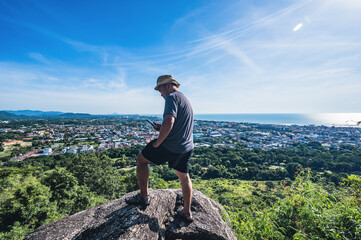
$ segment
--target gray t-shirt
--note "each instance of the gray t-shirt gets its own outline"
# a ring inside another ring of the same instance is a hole
[[[193,143],[193,111],[190,103],[183,93],[179,92],[173,92],[168,95],[165,100],[165,107],[163,117],[170,115],[176,118],[173,127],[171,131],[163,143],[164,148],[171,152],[178,153],[184,153],[188,152],[194,148]]]

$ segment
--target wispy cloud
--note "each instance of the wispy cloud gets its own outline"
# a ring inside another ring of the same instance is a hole
[[[68,48],[75,57],[70,60],[59,59],[44,51],[33,50],[26,55],[31,59],[31,63],[19,63],[8,61],[0,62],[0,83],[2,92],[1,103],[12,96],[18,96],[12,106],[26,106],[27,99],[47,110],[81,111],[95,113],[117,112],[124,113],[161,113],[163,100],[153,89],[157,76],[162,74],[171,73],[181,82],[181,89],[190,97],[196,113],[219,112],[306,112],[329,111],[361,111],[360,103],[361,87],[358,82],[361,77],[361,41],[360,34],[356,31],[361,25],[361,18],[356,14],[359,4],[351,0],[317,1],[309,0],[303,1],[299,0],[290,5],[266,6],[253,6],[248,14],[242,8],[254,3],[238,1],[230,7],[225,7],[223,2],[217,2],[192,11],[174,22],[164,33],[164,39],[140,48],[128,48],[118,45],[95,44],[90,40],[79,40],[34,24],[21,23],[12,18],[13,24],[21,24],[48,38],[54,39]],[[224,15],[234,17],[217,18],[208,12],[219,10]]]
[[[43,56],[42,54],[34,52],[30,52],[32,53],[29,53],[29,57],[41,63],[48,64],[50,64],[55,63],[53,61]]]

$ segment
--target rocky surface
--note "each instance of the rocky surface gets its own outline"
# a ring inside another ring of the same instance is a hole
[[[190,239],[221,240],[236,239],[228,226],[222,219],[223,208],[217,203],[200,192],[195,190],[193,193],[192,205],[191,206],[194,219],[194,223],[188,223],[179,218],[175,212],[183,206],[182,193],[180,189],[167,189],[163,190],[150,190],[151,204],[146,207],[127,205],[124,199],[138,192],[128,193],[123,197],[83,211],[73,215],[43,226],[39,228],[25,238],[29,240],[52,240],[59,239],[64,240],[107,239],[135,239],[140,240],[153,239],[157,240],[162,239]]]

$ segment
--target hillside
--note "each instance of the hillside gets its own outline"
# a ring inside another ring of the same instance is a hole
[[[36,118],[81,118],[93,116],[93,115],[86,113],[67,113],[55,111],[49,111],[29,110],[18,110],[14,111],[10,110],[5,110],[7,111],[0,111],[0,117],[16,117],[29,118],[27,117]]]
[[[15,110],[17,111],[10,110],[6,110],[6,112],[19,116],[36,117],[49,117],[56,116],[62,114],[62,112],[54,111],[48,111],[30,110]]]
[[[0,111],[0,119],[14,118],[18,116],[17,115],[10,113],[9,113],[5,111]]]
[[[230,226],[236,234],[237,239],[304,239],[308,238],[321,239],[359,239],[361,220],[361,198],[360,194],[361,180],[360,176],[352,175],[349,171],[359,171],[361,154],[359,149],[350,147],[330,150],[320,149],[316,151],[312,146],[312,151],[306,148],[289,150],[266,151],[258,149],[250,150],[239,148],[196,148],[191,161],[190,172],[194,188],[222,205],[230,217]],[[138,189],[135,171],[136,155],[142,146],[129,148],[111,149],[101,152],[74,155],[68,154],[30,158],[20,162],[9,161],[0,168],[0,239],[22,239],[38,227],[75,214],[84,210],[122,197],[126,194]],[[180,187],[179,181],[173,170],[165,166],[152,166],[149,186],[153,189],[171,189]],[[328,161],[326,166],[321,160]],[[313,165],[317,171],[310,169]]]

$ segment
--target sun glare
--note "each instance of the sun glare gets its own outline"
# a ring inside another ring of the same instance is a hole
[[[318,121],[322,122],[327,125],[346,126],[358,126],[358,122],[361,121],[361,113],[325,113],[321,114],[313,114],[313,115],[309,117]]]

